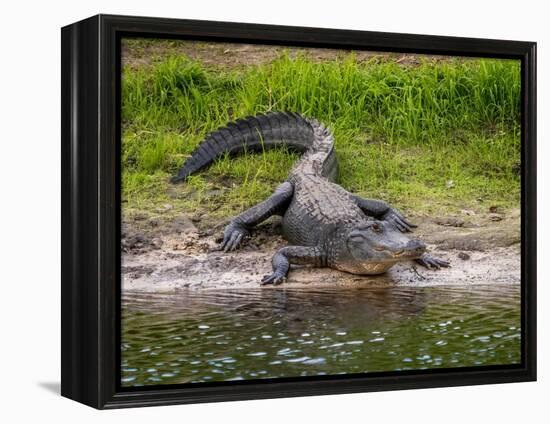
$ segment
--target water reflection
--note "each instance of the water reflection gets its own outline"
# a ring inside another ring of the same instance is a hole
[[[458,288],[381,288],[314,290],[297,290],[187,291],[172,295],[127,294],[123,298],[122,346],[122,384],[127,386],[301,376],[516,363],[520,362],[520,299],[519,286],[501,286]]]

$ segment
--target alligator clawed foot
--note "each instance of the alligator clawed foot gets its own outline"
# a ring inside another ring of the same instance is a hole
[[[429,269],[436,270],[441,269],[439,268],[445,267],[445,268],[450,266],[450,262],[430,256],[430,255],[425,254],[420,258],[415,260],[417,263]]]
[[[265,285],[272,284],[277,285],[283,283],[286,279],[286,275],[283,275],[277,272],[275,272],[270,275],[266,275],[262,278],[261,283],[261,285]]]
[[[393,208],[391,208],[383,215],[383,219],[394,224],[401,232],[411,232],[413,228],[418,226],[410,222],[397,210]]]
[[[224,237],[219,249],[225,251],[223,252],[233,251],[237,249],[241,244],[244,238],[246,238],[249,234],[248,230],[240,226],[230,223],[226,228],[224,232]]]

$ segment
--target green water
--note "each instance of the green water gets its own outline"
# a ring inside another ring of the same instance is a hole
[[[511,364],[520,363],[520,289],[515,285],[460,287],[332,289],[326,290],[255,289],[251,290],[184,291],[173,295],[128,294],[123,297],[122,346],[122,386],[131,386],[323,375],[421,369]]]

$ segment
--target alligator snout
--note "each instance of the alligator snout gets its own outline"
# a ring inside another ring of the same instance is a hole
[[[411,240],[407,243],[406,248],[409,252],[422,254],[426,250],[426,246],[422,241],[413,239],[414,240]]]
[[[422,242],[418,240],[409,240],[402,249],[392,251],[392,255],[394,259],[408,259],[420,257],[424,253],[426,249],[426,245]]]

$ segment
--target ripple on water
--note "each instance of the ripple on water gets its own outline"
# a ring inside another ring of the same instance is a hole
[[[286,362],[291,363],[295,363],[304,362],[310,359],[312,359],[307,356],[303,356],[305,357],[291,358],[293,359],[287,359]]]
[[[326,362],[326,358],[322,357],[318,357],[320,358],[311,358],[304,361],[303,363],[309,365],[318,365],[325,364]]]

